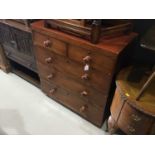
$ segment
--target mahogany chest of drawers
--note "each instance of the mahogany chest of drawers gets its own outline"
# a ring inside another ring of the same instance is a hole
[[[69,108],[97,126],[101,126],[103,122],[103,118],[104,112],[112,81],[113,76],[114,76],[118,58],[121,54],[126,53],[124,50],[133,40],[136,36],[136,34],[132,33],[128,35],[108,40],[102,40],[99,44],[95,45],[90,43],[90,42],[65,33],[50,29],[44,27],[44,21],[39,21],[32,24],[33,39],[35,50],[35,54],[37,63],[38,71],[41,81],[41,87],[44,93],[53,99],[59,102]]]
[[[5,53],[7,57],[8,58],[29,69],[35,72],[37,72],[36,67],[35,59],[33,51],[32,34],[30,27],[28,27],[29,22],[24,20],[0,20],[0,42],[2,45]]]

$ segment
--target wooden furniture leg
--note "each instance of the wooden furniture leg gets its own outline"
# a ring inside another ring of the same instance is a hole
[[[111,115],[110,117],[109,115],[108,122],[108,132],[111,134],[117,133],[116,132],[118,129],[117,123],[116,122]]]
[[[9,73],[11,69],[9,62],[6,57],[2,47],[0,44],[0,68],[7,73]]]

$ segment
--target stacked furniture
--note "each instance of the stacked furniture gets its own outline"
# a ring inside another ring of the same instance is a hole
[[[44,21],[37,21],[32,24],[33,37],[33,41],[34,45],[38,71],[40,77],[41,83],[41,88],[45,94],[69,108],[94,124],[98,126],[101,126],[103,122],[105,108],[108,100],[110,88],[112,84],[112,80],[116,73],[120,68],[129,58],[128,56],[131,54],[129,49],[130,45],[137,35],[135,33],[131,33],[117,37],[109,39],[101,39],[98,44],[93,44],[85,40],[72,35],[70,35],[60,31],[47,28],[44,25]]]

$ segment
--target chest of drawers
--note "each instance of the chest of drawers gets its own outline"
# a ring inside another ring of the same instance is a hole
[[[39,75],[41,80],[41,87],[44,92],[49,96],[77,113],[89,121],[98,126],[102,126],[104,112],[112,81],[119,56],[124,52],[125,55],[124,48],[128,46],[136,36],[136,34],[132,33],[128,35],[113,39],[101,41],[99,44],[95,45],[89,42],[79,38],[55,30],[49,29],[44,27],[44,21],[39,21],[32,24],[33,39],[38,70]]]

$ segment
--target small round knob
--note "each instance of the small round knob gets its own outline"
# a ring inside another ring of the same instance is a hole
[[[133,120],[138,122],[139,121],[142,119],[138,116],[139,115],[133,114],[131,116]]]
[[[84,80],[88,80],[89,78],[88,74],[85,74],[81,76],[81,79]]]
[[[134,133],[136,131],[133,127],[128,125],[128,128],[129,132]]]
[[[85,91],[84,91],[82,92],[81,93],[82,96],[87,96],[89,94]]]
[[[45,62],[48,63],[52,63],[52,59],[53,58],[49,57],[45,59]]]
[[[51,47],[51,41],[49,40],[47,40],[43,42],[44,46],[47,47]]]
[[[52,79],[54,76],[53,74],[49,74],[47,77],[48,80]]]
[[[80,112],[85,112],[87,108],[87,107],[88,106],[84,105],[80,107]]]
[[[89,56],[87,56],[83,58],[84,63],[89,63],[91,61],[91,57]]]
[[[54,94],[56,92],[56,88],[52,88],[49,92],[51,93],[49,94]]]

